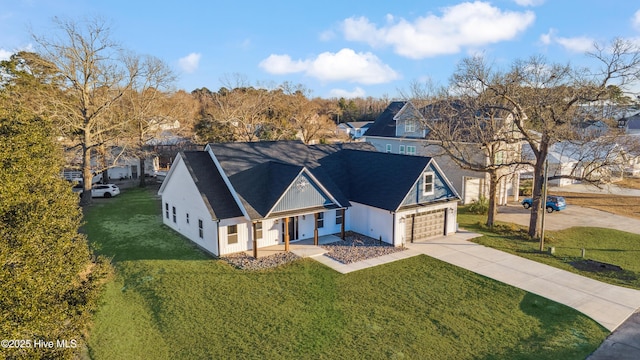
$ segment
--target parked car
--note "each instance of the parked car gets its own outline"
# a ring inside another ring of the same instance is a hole
[[[547,196],[546,207],[546,212],[551,213],[554,211],[560,211],[566,209],[566,202],[564,197],[558,196]],[[522,204],[525,209],[529,209],[531,206],[533,201],[532,198],[525,198],[522,202]]]
[[[114,184],[97,184],[93,186],[91,191],[92,197],[99,197],[110,198],[119,194],[120,194],[120,190],[118,186]]]

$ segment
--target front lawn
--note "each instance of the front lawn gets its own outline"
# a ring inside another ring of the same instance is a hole
[[[237,270],[225,262],[206,256],[184,239],[161,224],[159,203],[149,191],[136,189],[124,192],[121,196],[97,204],[87,211],[85,231],[102,254],[112,257],[116,268],[116,278],[107,286],[89,338],[90,354],[94,359],[200,359],[204,358],[307,359],[444,359],[583,359],[597,347],[608,334],[605,329],[573,309],[425,256],[420,256],[343,275],[307,258],[275,269],[259,271]]]
[[[460,207],[458,219],[460,227],[475,232],[482,233],[484,236],[471,240],[477,243],[543,263],[611,284],[640,289],[640,235],[612,229],[585,227],[575,227],[559,231],[545,231],[545,248],[555,247],[555,256],[539,250],[539,241],[532,241],[528,239],[526,227],[498,222],[494,229],[490,230],[483,225],[487,217],[470,214]],[[585,260],[592,260],[621,267],[623,271],[611,270],[607,266],[599,268],[593,266],[588,270],[582,270],[586,264]],[[581,258],[583,248],[586,256]]]

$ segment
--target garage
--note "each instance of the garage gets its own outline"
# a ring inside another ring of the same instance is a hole
[[[422,241],[431,238],[445,235],[445,228],[446,220],[445,209],[434,210],[410,215],[412,216],[405,223],[406,235],[410,242]]]

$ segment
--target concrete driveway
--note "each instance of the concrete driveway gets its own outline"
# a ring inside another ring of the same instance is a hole
[[[640,234],[640,220],[613,214],[598,210],[571,205],[567,205],[566,209],[559,212],[550,213],[545,214],[545,230],[559,230],[579,226],[609,228],[634,233]],[[525,226],[529,226],[530,210],[525,209],[519,204],[514,204],[499,207],[497,221],[513,223]]]

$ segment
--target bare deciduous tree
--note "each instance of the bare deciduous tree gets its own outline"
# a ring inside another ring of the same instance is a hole
[[[131,86],[135,78],[139,76],[139,69],[134,62],[123,53],[119,45],[111,39],[109,28],[103,20],[95,19],[79,22],[55,18],[54,22],[58,33],[44,36],[32,35],[41,49],[41,56],[56,66],[62,78],[62,96],[49,99],[56,110],[56,119],[61,123],[66,136],[76,142],[82,153],[83,194],[80,201],[83,205],[91,202],[91,189],[93,176],[91,167],[92,155],[95,149],[118,135],[124,128],[123,122],[115,121],[109,114],[109,110]]]

